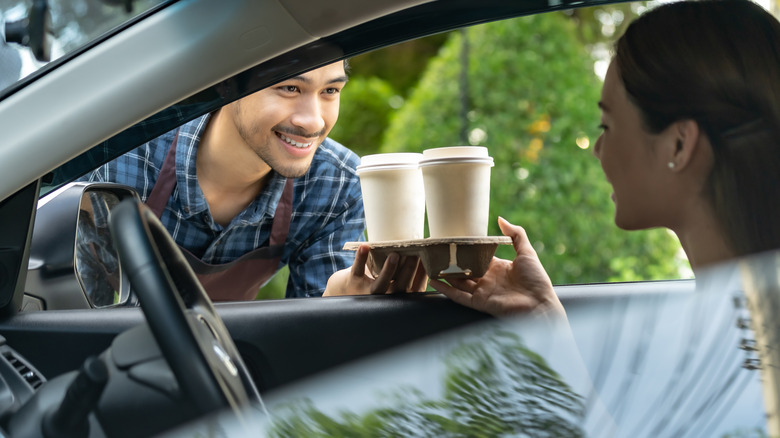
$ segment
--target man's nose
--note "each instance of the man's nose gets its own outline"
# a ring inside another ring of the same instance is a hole
[[[324,128],[325,124],[322,105],[317,98],[313,96],[302,96],[296,107],[291,119],[292,124],[301,128],[307,133],[311,134],[319,132]]]

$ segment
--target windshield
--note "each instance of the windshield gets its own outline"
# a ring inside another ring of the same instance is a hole
[[[165,2],[165,0],[0,0],[0,63],[0,94],[4,90],[27,77],[50,62],[79,49],[106,33],[142,13]]]

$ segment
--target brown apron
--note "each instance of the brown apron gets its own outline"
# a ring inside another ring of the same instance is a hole
[[[287,179],[282,196],[278,204],[272,225],[269,245],[252,251],[229,263],[214,265],[206,263],[184,248],[180,247],[210,298],[215,301],[254,300],[261,286],[276,273],[288,233],[291,220],[293,195],[293,179]],[[159,219],[176,185],[175,154],[178,131],[167,154],[157,180],[146,202]]]

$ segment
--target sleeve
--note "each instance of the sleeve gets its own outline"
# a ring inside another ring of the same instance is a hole
[[[363,241],[365,228],[364,212],[359,180],[356,175],[350,174],[343,183],[334,187],[330,197],[337,196],[336,202],[329,203],[332,211],[325,215],[320,229],[309,238],[289,261],[290,274],[285,297],[317,297],[323,294],[328,280],[334,272],[352,266],[355,252],[342,250],[344,243],[352,241]]]

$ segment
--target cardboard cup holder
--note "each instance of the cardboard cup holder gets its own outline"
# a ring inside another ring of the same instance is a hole
[[[348,242],[343,246],[344,250],[357,250],[361,244],[368,244],[370,248],[368,264],[369,268],[374,275],[378,275],[381,270],[388,255],[392,252],[398,253],[401,257],[408,256],[418,256],[431,279],[464,278],[479,278],[485,274],[499,244],[512,245],[511,237],[503,236],[494,237],[468,237],[432,238],[375,242]]]

